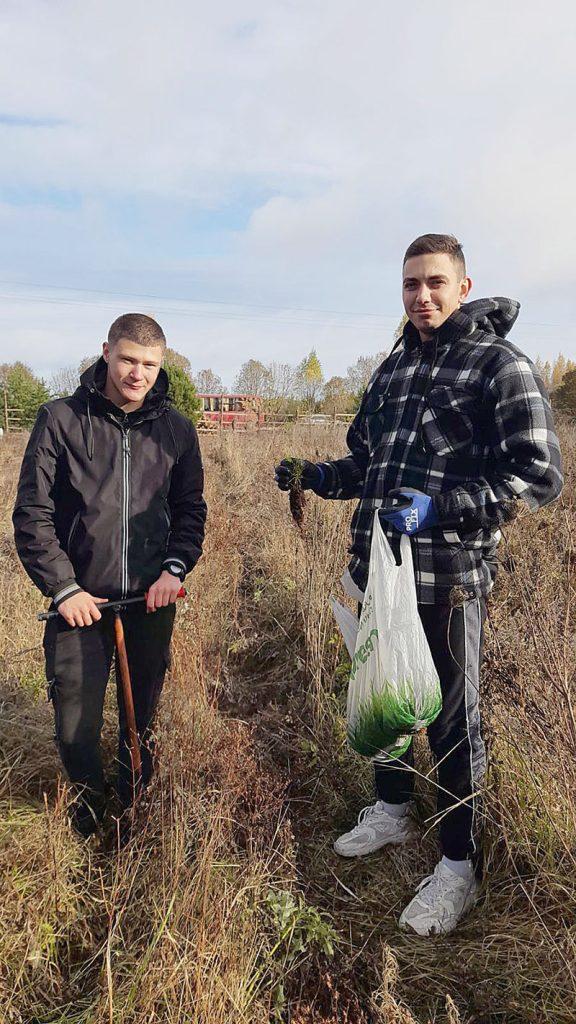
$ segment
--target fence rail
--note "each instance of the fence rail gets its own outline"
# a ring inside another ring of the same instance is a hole
[[[23,410],[9,405],[9,398],[7,390],[4,386],[2,389],[2,417],[0,426],[6,434],[16,432],[21,432],[23,429]]]
[[[201,420],[198,426],[200,430],[208,432],[217,432],[223,430],[237,432],[270,430],[287,426],[315,426],[334,427],[338,425],[348,425],[353,419],[355,414],[349,413],[318,414],[314,413],[293,413],[289,414],[264,414],[263,420],[250,423],[243,421],[235,422],[233,418],[223,422],[222,416],[219,420]]]

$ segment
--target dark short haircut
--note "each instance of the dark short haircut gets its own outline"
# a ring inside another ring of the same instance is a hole
[[[466,274],[466,265],[462,245],[454,235],[429,233],[418,237],[412,242],[406,251],[403,263],[417,255],[443,253],[449,255],[462,273],[463,278]]]
[[[166,340],[163,330],[156,321],[147,315],[135,313],[123,314],[115,320],[108,331],[108,343],[111,348],[122,338],[144,346],[159,346],[166,349]]]

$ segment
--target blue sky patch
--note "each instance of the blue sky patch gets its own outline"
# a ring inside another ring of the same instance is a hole
[[[65,119],[50,117],[37,117],[11,114],[0,112],[0,125],[17,128],[22,127],[43,128],[48,127],[50,128],[63,126],[70,123]]]
[[[28,186],[14,186],[6,185],[0,187],[0,202],[17,207],[47,207],[64,211],[81,209],[82,198],[79,192],[75,190],[60,189],[47,187],[43,188],[36,188]]]

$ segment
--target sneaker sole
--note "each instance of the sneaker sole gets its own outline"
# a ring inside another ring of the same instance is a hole
[[[414,936],[429,938],[437,938],[452,933],[468,915],[472,910],[481,897],[481,892],[477,892],[466,905],[457,921],[449,929],[442,929],[426,932],[420,932],[409,922],[404,919],[402,914],[399,919],[398,924],[399,929],[406,933],[410,933]]]
[[[343,850],[338,847],[337,840],[333,845],[334,852],[340,856],[348,859],[352,859],[367,856],[387,846],[394,846],[405,845],[416,839],[416,833],[414,832],[404,837],[377,842],[375,840],[369,847],[365,847],[360,851],[353,851]]]

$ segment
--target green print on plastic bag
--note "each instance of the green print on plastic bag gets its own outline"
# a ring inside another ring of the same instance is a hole
[[[415,695],[413,682],[406,681],[402,684],[392,685],[386,681],[376,689],[373,685],[369,696],[360,702],[357,708],[353,726],[348,728],[348,740],[353,749],[363,756],[372,757],[383,751],[394,757],[399,756],[407,750],[410,744],[412,734],[427,726],[437,717],[442,704],[439,686],[428,691],[418,700]]]
[[[374,652],[375,648],[373,640],[377,640],[378,636],[378,630],[373,628],[364,643],[356,650],[352,663],[350,676],[350,680],[353,680],[360,665],[366,663],[370,655]]]

